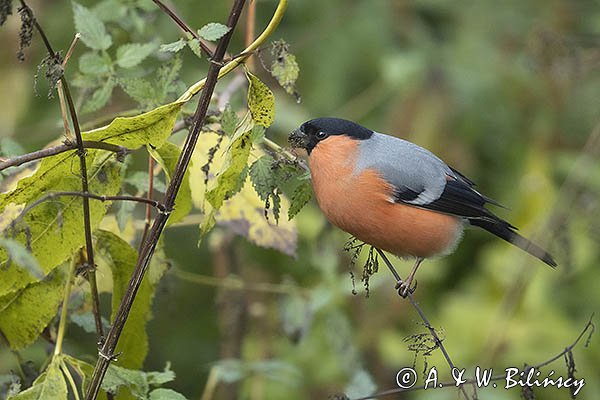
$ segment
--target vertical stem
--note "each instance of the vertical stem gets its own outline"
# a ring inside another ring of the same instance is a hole
[[[246,22],[245,43],[245,47],[247,47],[254,41],[255,33],[256,7],[256,0],[250,0],[247,8],[246,15]],[[250,55],[246,61],[247,67],[251,70],[253,69],[254,63],[252,55]]]
[[[75,272],[79,257],[74,256],[71,261],[70,267],[64,292],[63,301],[59,325],[57,335],[56,343],[54,351],[54,356],[58,355],[62,353],[62,346],[66,330],[66,323],[68,315],[68,305],[71,293],[72,286],[74,278]]]
[[[118,311],[115,316],[113,324],[99,352],[99,356],[86,395],[86,400],[92,400],[96,398],[102,381],[111,362],[114,358],[114,351],[132,306],[134,300],[161,234],[169,217],[169,211],[173,209],[177,193],[183,181],[183,177],[191,159],[192,154],[200,134],[200,129],[204,124],[209,105],[217,82],[219,73],[222,67],[222,60],[246,0],[236,0],[233,5],[227,23],[231,30],[219,40],[214,56],[210,64],[205,85],[202,91],[190,130],[166,193],[164,203],[168,211],[160,214],[156,218],[141,249],[136,266],[123,297]]]

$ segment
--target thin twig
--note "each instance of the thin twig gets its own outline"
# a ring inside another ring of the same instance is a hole
[[[66,64],[67,64],[78,41],[81,36],[81,34],[80,33],[76,33],[67,52],[63,61],[62,64],[63,69],[66,68]]]
[[[125,195],[117,195],[113,196],[99,195],[87,192],[88,193],[73,191],[60,191],[46,194],[22,210],[20,214],[10,224],[14,226],[23,219],[26,214],[39,205],[49,200],[61,197],[78,197],[96,200],[103,202],[110,201],[129,201],[147,204],[155,208],[162,213],[166,212],[166,208],[165,205],[157,201],[141,197]]]
[[[41,159],[65,152],[77,149],[77,143],[66,141],[65,143],[19,156],[0,162],[0,171],[12,167],[21,165],[25,163]],[[120,159],[131,152],[131,150],[127,148],[103,142],[93,141],[87,141],[83,140],[83,147],[91,149],[100,149],[115,152]]]
[[[250,0],[250,1],[246,10],[246,19],[245,46],[247,47],[253,42],[255,35],[255,29],[256,7],[256,0]],[[246,61],[246,65],[251,71],[254,65],[253,59],[250,55]]]
[[[198,41],[201,48],[209,58],[213,58],[213,54],[211,50],[208,46],[200,37],[197,32],[192,29],[172,10],[161,1],[159,0],[153,0],[154,3],[163,11],[185,32],[189,33]]]
[[[99,356],[85,396],[87,400],[95,399],[99,391],[101,383],[111,362],[115,357],[114,352],[138,290],[140,286],[161,234],[167,222],[169,215],[168,211],[172,210],[177,193],[182,183],[185,172],[188,166],[202,127],[206,118],[206,114],[222,67],[222,61],[243,8],[245,0],[236,0],[232,7],[227,23],[230,30],[220,39],[209,67],[204,87],[201,94],[191,127],[171,180],[167,189],[164,203],[168,212],[159,214],[156,218],[139,255],[136,266],[113,322],[112,326],[99,352]]]
[[[526,370],[534,369],[539,369],[550,364],[558,359],[562,358],[576,347],[585,335],[587,332],[588,338],[585,345],[587,347],[590,339],[595,330],[595,326],[593,323],[594,314],[592,314],[586,325],[574,341],[562,351],[555,356],[541,363],[526,368]],[[416,385],[410,388],[396,388],[377,393],[370,396],[363,397],[352,399],[355,400],[366,400],[378,398],[395,394],[420,390],[424,390],[424,385],[416,386]],[[491,382],[506,380],[506,374],[493,375],[488,381]],[[456,381],[438,383],[438,387],[448,388],[449,387],[456,387]],[[462,384],[478,384],[477,379],[469,379],[462,382]]]
[[[441,350],[452,372],[456,368],[450,357],[450,356],[438,335],[421,308],[414,299],[409,291],[406,296],[421,318],[425,326],[429,331],[433,338],[435,343]],[[378,253],[382,258],[398,283],[403,281],[388,258],[382,250],[376,249]],[[460,389],[466,399],[470,399],[462,385]]]
[[[83,208],[83,217],[87,257],[89,265],[87,276],[90,283],[93,311],[97,334],[99,337],[103,337],[103,330],[98,293],[95,275],[95,267],[90,213],[89,206],[89,198],[83,196],[82,200]],[[81,181],[83,193],[88,193],[89,191],[85,150],[77,115],[68,83],[63,74],[59,79],[62,86],[74,129],[80,163]],[[48,39],[40,25],[34,17],[34,25],[42,38],[49,54],[58,63],[61,57],[53,49]],[[22,7],[29,9],[24,0],[21,0]]]

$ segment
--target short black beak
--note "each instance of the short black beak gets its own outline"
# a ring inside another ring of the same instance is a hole
[[[306,148],[308,144],[308,136],[299,128],[298,128],[291,133],[288,139],[289,142],[292,147],[297,148]]]

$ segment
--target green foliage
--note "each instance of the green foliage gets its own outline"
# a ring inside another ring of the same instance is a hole
[[[82,210],[81,198],[71,197],[62,197],[50,202],[45,202],[30,210],[15,227],[7,232],[14,239],[29,248],[46,275],[66,260],[85,243],[84,228],[81,222]],[[10,192],[0,195],[0,211],[11,204],[31,204],[49,192],[56,191],[81,191],[81,182],[79,176],[79,164],[73,151],[45,158],[34,174],[26,178],[20,180],[16,188]],[[112,160],[114,156],[106,151],[88,151],[88,171],[90,192],[111,195],[117,194],[120,185],[119,165]],[[2,265],[2,278],[0,282],[0,296],[16,291],[35,280],[28,271],[14,262],[9,263],[7,252],[0,248],[0,265]],[[96,201],[90,201],[91,224],[93,228],[97,227],[107,210],[107,204]]]
[[[312,196],[312,190],[310,182],[308,179],[306,179],[297,186],[296,187],[291,198],[291,205],[288,213],[288,217],[290,220],[296,216],[300,211],[308,202]]]
[[[83,54],[79,59],[79,69],[82,73],[86,74],[97,75],[106,74],[111,72],[112,62],[109,56],[105,53],[100,54],[96,52],[91,51]]]
[[[31,274],[34,279],[39,280],[43,278],[45,274],[36,259],[27,248],[17,241],[10,239],[0,238],[0,247],[4,248],[8,257],[8,263],[13,261],[18,265],[24,268]]]
[[[284,40],[278,40],[272,44],[271,52],[274,58],[274,60],[271,66],[271,73],[273,76],[284,89],[287,93],[296,96],[299,100],[299,96],[295,88],[295,85],[299,75],[299,67],[295,56],[289,52],[289,46]]]
[[[168,363],[163,372],[146,372],[123,368],[115,365],[111,365],[102,384],[102,388],[112,394],[120,393],[120,388],[127,388],[136,399],[145,400],[151,399],[154,400],[181,400],[186,398],[184,396],[170,389],[154,388],[171,381],[175,378],[175,374],[170,369]]]
[[[225,25],[218,23],[208,23],[198,30],[198,35],[202,38],[209,41],[216,41],[218,40],[230,31],[230,28]]]
[[[110,35],[106,31],[104,23],[98,18],[96,14],[85,7],[73,1],[72,4],[76,30],[81,34],[81,41],[90,48],[96,50],[107,50],[112,44],[112,40]]]
[[[129,43],[121,46],[117,49],[116,54],[116,62],[120,67],[125,68],[131,68],[136,66],[142,62],[146,58],[156,50],[156,46],[152,43],[141,44],[137,43]]]
[[[15,396],[9,398],[12,400],[42,400],[46,399],[67,400],[68,396],[67,385],[65,378],[61,369],[61,361],[60,357],[54,357],[45,372],[40,375],[33,383],[31,387]]]
[[[99,110],[107,104],[112,94],[112,92],[116,84],[115,80],[111,77],[106,80],[101,86],[94,91],[92,95],[84,104],[82,108],[82,112],[87,113]]]
[[[160,148],[154,149],[152,147],[148,147],[148,151],[152,156],[163,168],[169,180],[174,172],[182,150],[176,145],[166,141]],[[170,224],[181,221],[190,211],[192,207],[191,191],[188,171],[185,172],[182,185],[176,197],[174,209],[169,217],[168,224]]]
[[[248,97],[248,106],[254,122],[267,128],[272,124],[275,116],[275,105],[274,96],[271,90],[255,75],[248,71],[246,71],[246,76],[249,82]]]
[[[10,292],[0,297],[0,332],[7,340],[11,348],[16,350],[24,348],[34,342],[42,331],[54,317],[62,299],[63,289],[63,274],[56,271],[42,281],[34,282],[19,290]]]
[[[146,277],[137,293],[135,302],[120,338],[116,351],[124,353],[119,358],[119,365],[126,368],[141,368],[148,350],[148,338],[145,327],[150,315],[150,308],[156,285],[164,270],[164,266],[157,264],[158,270]],[[112,305],[112,320],[115,317],[123,295],[128,287],[129,279],[135,267],[137,256],[137,251],[121,238],[110,231],[98,230],[95,235],[99,253],[111,268],[113,280]]]
[[[182,38],[178,40],[178,41],[166,44],[162,44],[159,49],[159,51],[164,52],[169,52],[176,53],[185,48],[186,44],[186,43]]]

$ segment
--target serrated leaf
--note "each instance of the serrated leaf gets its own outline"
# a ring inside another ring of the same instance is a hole
[[[116,55],[117,58],[116,61],[119,66],[123,68],[131,68],[138,65],[140,63],[151,54],[155,51],[156,45],[153,43],[139,44],[141,43],[129,43],[120,46],[117,50]]]
[[[260,198],[264,201],[266,201],[272,193],[276,185],[276,184],[271,167],[275,160],[269,155],[264,155],[255,161],[250,168],[249,173],[253,187]]]
[[[128,95],[141,105],[145,105],[149,103],[153,102],[155,95],[155,89],[152,83],[142,78],[131,78],[129,79],[119,79],[119,84],[123,90]]]
[[[4,238],[0,238],[0,247],[4,248],[9,257],[11,262],[14,262],[28,271],[37,281],[44,277],[45,273],[40,266],[37,260],[29,250],[19,242],[15,240]]]
[[[137,293],[136,298],[118,343],[116,351],[124,353],[119,358],[119,365],[126,368],[141,368],[148,350],[148,337],[146,331],[146,324],[150,315],[151,304],[157,281],[162,273],[151,279],[144,279]],[[123,296],[127,289],[130,277],[135,267],[138,254],[127,242],[111,232],[103,230],[98,230],[95,235],[99,255],[106,261],[111,268],[113,279],[112,310],[111,317],[113,321]]]
[[[196,39],[194,38],[187,41],[187,45],[198,58],[202,58],[202,52],[199,41]]]
[[[101,55],[95,52],[85,52],[79,59],[79,69],[83,74],[97,75],[109,73],[112,61],[109,57]]]
[[[149,398],[151,400],[187,400],[185,396],[171,389],[163,388],[159,388],[152,391]]]
[[[296,94],[295,85],[299,75],[299,67],[294,54],[286,53],[274,61],[271,68],[271,74],[285,90],[289,94],[294,95]]]
[[[267,128],[272,124],[275,114],[275,102],[273,93],[257,76],[246,70],[246,75],[249,82],[248,99],[248,105],[254,122]]]
[[[175,373],[170,368],[170,362],[165,367],[164,371],[154,371],[146,373],[148,383],[153,386],[160,386],[166,383],[173,381],[175,378]]]
[[[116,117],[109,125],[83,133],[84,140],[92,140],[105,142],[126,147],[130,149],[136,149],[142,146],[149,144],[155,147],[160,147],[170,135],[178,114],[181,108],[182,103],[175,102],[158,107],[152,110],[134,117]]]
[[[61,356],[55,356],[44,373],[43,373],[36,379],[31,387],[15,396],[9,398],[12,400],[42,400],[46,399],[59,400],[68,400],[68,393],[66,381],[60,367],[61,361]]]
[[[198,31],[198,35],[204,39],[208,41],[214,41],[218,40],[230,31],[231,28],[227,27],[227,26],[220,23],[216,23],[212,22],[214,23],[209,23],[205,25],[200,29]]]
[[[169,142],[165,142],[159,149],[153,149],[152,147],[148,147],[148,151],[152,156],[163,168],[170,182],[171,177],[175,170],[181,151],[179,147]],[[184,175],[183,181],[176,197],[174,209],[168,220],[167,225],[177,222],[181,220],[188,215],[192,207],[191,190],[189,180],[189,171],[186,171]]]
[[[246,132],[234,141],[231,146],[229,152],[230,159],[228,167],[217,177],[217,183],[216,187],[207,192],[206,197],[207,201],[211,204],[214,209],[218,210],[221,206],[226,198],[229,198],[237,192],[236,189],[240,188],[239,182],[243,171],[246,167],[251,148],[250,136],[250,132]]]
[[[99,110],[107,104],[112,94],[112,92],[116,84],[114,78],[108,78],[101,87],[95,90],[91,97],[84,104],[82,108],[82,113],[87,113]]]
[[[276,249],[286,254],[294,256],[296,251],[297,235],[294,223],[290,221],[282,221],[277,225],[269,221],[273,221],[273,209],[267,210],[270,216],[269,220],[265,218],[265,201],[260,198],[252,187],[249,177],[246,179],[239,193],[224,201],[218,212],[212,212],[212,206],[204,200],[207,189],[204,183],[205,173],[202,169],[208,159],[208,153],[218,140],[219,134],[207,132],[203,134],[203,140],[198,143],[192,157],[192,164],[190,168],[190,181],[195,183],[191,186],[194,204],[205,212],[206,218],[212,217],[213,221],[207,220],[203,221],[203,225],[210,226],[210,222],[219,224],[246,238],[251,242],[259,246]],[[231,142],[231,137],[225,136],[219,150],[215,153],[213,161],[210,165],[208,188],[215,187],[216,174],[224,169],[227,159],[227,151]],[[260,149],[252,149],[250,157],[260,159],[265,154]],[[287,211],[289,204],[286,198],[282,198],[281,203],[283,210]]]
[[[63,295],[63,274],[57,272],[43,281],[33,283],[18,291],[0,297],[0,332],[7,340],[10,346],[14,350],[22,349],[36,340],[42,331],[55,316]]]
[[[104,24],[97,15],[87,8],[73,1],[72,5],[76,30],[81,34],[81,41],[87,46],[96,50],[106,50],[112,45],[112,39],[107,33]]]
[[[236,113],[231,108],[230,104],[227,104],[221,116],[221,126],[223,131],[228,135],[232,137],[240,121]]]
[[[7,228],[5,235],[29,247],[46,275],[56,267],[67,260],[73,253],[85,243],[83,226],[81,222],[82,214],[82,198],[66,196],[43,203],[29,211],[15,229]],[[81,191],[79,164],[74,150],[43,159],[38,168],[31,176],[21,179],[14,190],[0,195],[0,212],[11,204],[30,204],[52,191]],[[119,172],[120,165],[114,161],[114,153],[98,150],[88,150],[87,155],[88,179],[91,192],[114,196],[119,190],[121,179]],[[28,271],[13,262],[9,265],[6,251],[0,248],[0,296],[18,290],[34,280]],[[96,228],[105,214],[110,203],[90,200],[90,219],[92,230]]]
[[[303,181],[296,187],[292,196],[291,200],[291,204],[288,213],[288,219],[290,220],[294,218],[298,213],[308,202],[312,196],[312,189],[310,183],[307,181]]]
[[[183,49],[186,45],[186,41],[182,38],[181,37],[178,41],[166,44],[164,44],[160,45],[159,50],[159,51],[164,52],[171,52],[176,53]]]
[[[103,390],[113,394],[118,393],[120,388],[124,387],[128,388],[135,397],[139,399],[146,399],[149,391],[149,386],[144,372],[136,369],[129,369],[111,364],[108,369],[101,386]]]

